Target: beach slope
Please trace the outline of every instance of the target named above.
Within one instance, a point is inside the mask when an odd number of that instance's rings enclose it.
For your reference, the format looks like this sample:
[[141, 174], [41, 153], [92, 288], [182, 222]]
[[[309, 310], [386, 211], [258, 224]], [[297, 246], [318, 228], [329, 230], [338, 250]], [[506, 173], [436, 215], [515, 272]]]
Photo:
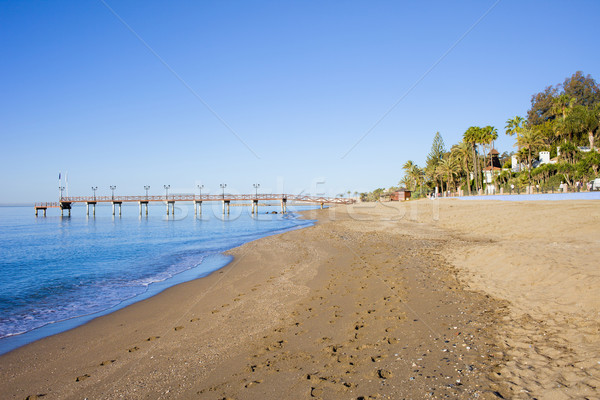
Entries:
[[[145, 398], [268, 399], [293, 398], [421, 398], [426, 397], [481, 398], [553, 396], [574, 397], [592, 394], [598, 379], [598, 349], [597, 270], [591, 260], [598, 251], [597, 233], [598, 215], [596, 203], [560, 202], [549, 204], [442, 201], [428, 201], [359, 205], [306, 212], [308, 218], [318, 219], [316, 226], [254, 241], [232, 251], [235, 261], [208, 277], [173, 287], [154, 297], [95, 320], [79, 328], [31, 344], [0, 357], [0, 390], [4, 398]], [[542, 223], [555, 213], [569, 217], [550, 235]], [[575, 226], [582, 234], [573, 237]], [[565, 265], [565, 256], [575, 258]]]

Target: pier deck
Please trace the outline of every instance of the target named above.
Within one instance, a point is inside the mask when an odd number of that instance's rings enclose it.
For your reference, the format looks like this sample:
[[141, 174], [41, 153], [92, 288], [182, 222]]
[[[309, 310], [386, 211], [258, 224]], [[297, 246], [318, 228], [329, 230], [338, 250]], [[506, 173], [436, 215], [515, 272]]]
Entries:
[[272, 201], [280, 201], [282, 213], [287, 212], [288, 201], [298, 204], [320, 204], [321, 208], [326, 204], [352, 204], [355, 200], [339, 197], [331, 197], [283, 194], [226, 194], [212, 195], [176, 194], [153, 196], [79, 196], [63, 197], [57, 202], [35, 203], [35, 215], [38, 216], [38, 211], [42, 210], [45, 217], [47, 208], [60, 208], [62, 216], [65, 209], [70, 215], [72, 204], [77, 203], [86, 203], [88, 216], [90, 212], [90, 206], [93, 206], [93, 215], [95, 215], [96, 203], [111, 203], [113, 216], [118, 205], [119, 210], [121, 216], [121, 208], [123, 203], [138, 203], [140, 215], [142, 215], [142, 207], [145, 206], [145, 212], [148, 216], [148, 203], [165, 203], [167, 207], [167, 215], [174, 212], [175, 202], [193, 202], [195, 214], [201, 213], [201, 206], [203, 202], [223, 202], [223, 214], [228, 213], [232, 202], [251, 202], [249, 203], [236, 203], [232, 205], [251, 205], [253, 214], [258, 211], [259, 202]]

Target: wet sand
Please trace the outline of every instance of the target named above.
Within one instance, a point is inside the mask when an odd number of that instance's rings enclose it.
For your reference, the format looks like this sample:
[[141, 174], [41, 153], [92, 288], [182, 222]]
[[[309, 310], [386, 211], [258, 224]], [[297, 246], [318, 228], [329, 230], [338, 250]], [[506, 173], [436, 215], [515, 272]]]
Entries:
[[[594, 396], [598, 378], [598, 315], [576, 311], [597, 306], [598, 280], [590, 258], [598, 253], [598, 206], [593, 202], [558, 202], [543, 208], [522, 204], [425, 200], [417, 202], [335, 208], [308, 212], [306, 217], [320, 220], [316, 226], [250, 242], [232, 251], [235, 261], [209, 277], [175, 286], [158, 295], [70, 331], [31, 344], [0, 357], [0, 394], [6, 399], [45, 398], [135, 398], [268, 399], [291, 398], [484, 398], [571, 397]], [[581, 246], [591, 253], [577, 256], [573, 264], [584, 271], [572, 281], [561, 279], [562, 264], [545, 253], [553, 237], [545, 233], [542, 241], [532, 235], [528, 224], [551, 212], [567, 216], [593, 213], [592, 223], [585, 218], [568, 219], [557, 234], [565, 246]], [[579, 305], [564, 304], [552, 320], [543, 311], [557, 307], [548, 300], [575, 297]], [[594, 234], [583, 244], [569, 236], [578, 221]], [[520, 254], [534, 259], [542, 278], [519, 263]], [[524, 225], [517, 233], [502, 226], [516, 223]], [[552, 276], [561, 281], [558, 286], [551, 286]]]

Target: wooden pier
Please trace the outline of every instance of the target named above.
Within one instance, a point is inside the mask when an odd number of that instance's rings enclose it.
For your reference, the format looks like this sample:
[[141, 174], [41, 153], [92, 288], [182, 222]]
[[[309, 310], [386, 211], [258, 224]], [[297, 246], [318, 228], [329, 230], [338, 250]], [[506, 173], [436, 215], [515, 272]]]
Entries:
[[344, 198], [299, 195], [285, 194], [233, 194], [211, 195], [177, 194], [157, 196], [89, 196], [63, 197], [57, 202], [35, 203], [35, 215], [37, 216], [41, 209], [45, 218], [47, 208], [59, 208], [63, 217], [65, 209], [70, 217], [72, 205], [76, 203], [86, 203], [86, 214], [90, 216], [90, 207], [92, 211], [94, 217], [97, 203], [112, 203], [112, 215], [116, 215], [117, 206], [119, 216], [122, 216], [122, 203], [139, 203], [139, 215], [148, 215], [148, 203], [162, 203], [166, 205], [166, 214], [174, 215], [176, 202], [193, 202], [195, 215], [202, 214], [202, 202], [222, 202], [222, 211], [224, 215], [230, 213], [230, 206], [252, 206], [252, 214], [258, 213], [259, 201], [262, 206], [267, 205], [266, 201], [276, 201], [280, 203], [281, 213], [286, 213], [288, 201], [298, 204], [316, 204], [322, 207], [326, 204], [352, 204], [355, 200]]

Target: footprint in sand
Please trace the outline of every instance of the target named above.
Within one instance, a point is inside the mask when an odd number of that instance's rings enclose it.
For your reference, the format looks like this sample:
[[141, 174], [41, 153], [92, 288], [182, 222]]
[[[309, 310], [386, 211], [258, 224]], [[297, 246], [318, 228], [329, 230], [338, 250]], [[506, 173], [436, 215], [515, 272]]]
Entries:
[[176, 331], [179, 331], [184, 329], [184, 326], [179, 326], [172, 328]]
[[25, 398], [25, 400], [30, 400], [39, 399], [44, 397], [48, 394], [43, 393], [45, 394], [30, 395]]
[[139, 347], [135, 346], [135, 347], [130, 348], [129, 347], [128, 352], [134, 352], [139, 350]]
[[101, 361], [100, 366], [106, 366], [111, 364], [117, 361], [115, 360], [106, 360], [102, 362]]
[[195, 322], [200, 320], [200, 318], [194, 318], [190, 319], [190, 322]]
[[255, 380], [250, 382], [243, 386], [246, 388], [248, 388], [255, 385], [262, 383], [262, 380]]
[[391, 372], [387, 370], [383, 369], [381, 369], [377, 371], [377, 373], [378, 377], [382, 379], [388, 379], [392, 377], [393, 376]]
[[147, 338], [146, 341], [152, 341], [156, 340], [160, 338], [160, 336], [151, 336]]
[[76, 378], [76, 382], [80, 382], [90, 377], [90, 375], [89, 374], [85, 374], [81, 376], [79, 376]]

